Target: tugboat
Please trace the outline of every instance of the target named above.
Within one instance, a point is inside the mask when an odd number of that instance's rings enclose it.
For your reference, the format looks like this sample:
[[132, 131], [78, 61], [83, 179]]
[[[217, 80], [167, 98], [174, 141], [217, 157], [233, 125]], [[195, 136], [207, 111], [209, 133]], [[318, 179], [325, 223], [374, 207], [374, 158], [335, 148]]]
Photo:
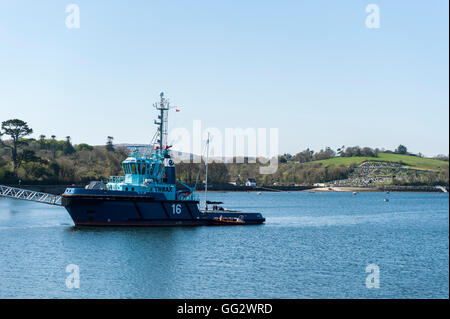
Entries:
[[[192, 226], [209, 225], [251, 225], [265, 223], [265, 218], [259, 213], [251, 213], [225, 209], [215, 205], [218, 203], [206, 201], [205, 195], [205, 209], [200, 209], [200, 201], [194, 189], [181, 182], [177, 182], [183, 186], [178, 189], [175, 174], [175, 164], [169, 152], [170, 147], [167, 143], [169, 101], [161, 93], [159, 102], [153, 105], [160, 113], [155, 123], [159, 127], [152, 141], [153, 147], [149, 155], [140, 154], [138, 150], [130, 153], [129, 157], [122, 162], [123, 176], [111, 176], [107, 183], [99, 182], [92, 183], [85, 188], [67, 188], [61, 196], [61, 203], [67, 210], [76, 226], [171, 226], [188, 225]], [[212, 210], [208, 210], [208, 203], [214, 205]]]

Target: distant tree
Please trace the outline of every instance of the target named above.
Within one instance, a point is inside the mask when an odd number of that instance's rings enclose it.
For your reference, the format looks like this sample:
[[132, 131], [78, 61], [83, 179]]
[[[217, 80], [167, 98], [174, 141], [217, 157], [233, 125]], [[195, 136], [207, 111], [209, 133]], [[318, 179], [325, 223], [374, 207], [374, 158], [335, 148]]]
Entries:
[[58, 176], [60, 171], [60, 167], [57, 162], [52, 162], [49, 164], [49, 168], [50, 168], [52, 172], [54, 177], [53, 177], [56, 181], [58, 178]]
[[356, 156], [360, 156], [362, 155], [361, 150], [362, 149], [358, 146], [353, 146], [355, 147], [347, 147], [344, 152], [341, 156], [350, 157]]
[[69, 155], [75, 153], [75, 150], [71, 143], [71, 138], [70, 136], [66, 136], [66, 140], [63, 146], [63, 154], [65, 155]]
[[112, 136], [108, 136], [107, 139], [106, 146], [106, 150], [109, 151], [114, 151], [113, 139], [115, 139]]
[[18, 168], [23, 164], [21, 163], [39, 162], [43, 160], [37, 156], [36, 157], [35, 151], [31, 150], [23, 150], [22, 152], [18, 153], [17, 158], [18, 163], [17, 164], [17, 168]]
[[[191, 186], [193, 186], [195, 182], [196, 178], [196, 177], [199, 172], [200, 165], [191, 160], [187, 162], [181, 162], [176, 165], [176, 176], [183, 182]], [[193, 158], [192, 154], [191, 153], [191, 158]]]
[[375, 150], [369, 147], [365, 147], [361, 149], [361, 154], [362, 156], [373, 157], [377, 157], [378, 155], [378, 150]]
[[449, 159], [449, 155], [439, 154], [435, 156], [434, 159], [443, 161], [447, 161], [448, 163]]
[[82, 143], [77, 145], [75, 147], [76, 152], [77, 151], [81, 151], [86, 150], [90, 151], [94, 149], [92, 146], [85, 143]]
[[54, 160], [56, 157], [57, 146], [56, 137], [55, 135], [51, 135], [51, 146], [53, 158]]
[[380, 151], [379, 149], [375, 149], [375, 150], [369, 147], [365, 147], [361, 148], [358, 146], [354, 146], [352, 147], [347, 147], [343, 152], [343, 148], [339, 149], [338, 154], [340, 154], [340, 156], [347, 157], [361, 157], [359, 156], [368, 157], [377, 157]]
[[228, 181], [229, 177], [228, 170], [225, 164], [223, 163], [218, 163], [214, 162], [209, 164], [208, 179], [208, 185], [209, 183], [216, 184], [226, 184]]
[[44, 149], [45, 147], [45, 140], [46, 136], [42, 134], [39, 137], [39, 139], [40, 149]]
[[325, 150], [321, 150], [313, 155], [313, 160], [322, 160], [329, 159], [335, 157], [336, 153], [329, 147], [326, 147]]
[[299, 153], [298, 153], [294, 156], [294, 160], [299, 162], [302, 163], [308, 162], [312, 161], [313, 156], [315, 151], [308, 149], [305, 150]]
[[[280, 157], [280, 163], [284, 163], [288, 162], [292, 159], [292, 155], [288, 153], [286, 153], [281, 156]], [[248, 162], [249, 161], [245, 162], [248, 163]]]
[[395, 153], [402, 154], [407, 154], [408, 151], [406, 146], [402, 145], [399, 145], [395, 151]]
[[3, 121], [1, 127], [2, 131], [2, 135], [9, 135], [12, 141], [12, 145], [3, 144], [7, 147], [11, 149], [11, 156], [13, 163], [14, 170], [14, 174], [17, 175], [18, 159], [18, 148], [25, 145], [29, 144], [25, 140], [21, 138], [31, 134], [33, 131], [28, 125], [27, 123], [21, 120], [17, 119], [10, 119], [12, 120]]

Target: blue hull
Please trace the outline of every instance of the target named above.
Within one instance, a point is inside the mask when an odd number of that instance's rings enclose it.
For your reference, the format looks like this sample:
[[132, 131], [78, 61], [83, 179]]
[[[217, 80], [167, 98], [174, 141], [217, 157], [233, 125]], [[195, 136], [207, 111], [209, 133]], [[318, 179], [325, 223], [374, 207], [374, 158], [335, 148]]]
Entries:
[[124, 192], [104, 191], [99, 191], [79, 190], [68, 194], [67, 192], [63, 194], [62, 204], [69, 213], [76, 226], [198, 226], [215, 225], [220, 224], [217, 220], [241, 218], [244, 222], [239, 225], [262, 224], [266, 220], [258, 213], [253, 213], [226, 211], [200, 211], [198, 207], [198, 201], [193, 201], [165, 200], [151, 194], [145, 195], [141, 195], [130, 192], [125, 196]]

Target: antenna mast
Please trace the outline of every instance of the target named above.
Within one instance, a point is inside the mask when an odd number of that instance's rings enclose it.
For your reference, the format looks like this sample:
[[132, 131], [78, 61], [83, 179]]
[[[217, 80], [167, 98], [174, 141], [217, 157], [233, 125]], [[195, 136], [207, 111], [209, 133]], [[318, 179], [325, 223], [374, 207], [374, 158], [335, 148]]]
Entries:
[[208, 131], [208, 136], [206, 144], [207, 147], [206, 152], [206, 161], [205, 165], [206, 169], [205, 176], [205, 208], [207, 211], [207, 198], [208, 180], [208, 164], [209, 152], [209, 148], [210, 134]]
[[167, 145], [168, 125], [168, 110], [170, 109], [169, 102], [164, 96], [164, 92], [160, 92], [160, 102], [154, 103], [155, 108], [160, 111], [158, 118], [159, 122], [155, 119], [154, 124], [158, 125], [158, 129], [153, 139], [152, 143], [157, 145], [161, 151]]

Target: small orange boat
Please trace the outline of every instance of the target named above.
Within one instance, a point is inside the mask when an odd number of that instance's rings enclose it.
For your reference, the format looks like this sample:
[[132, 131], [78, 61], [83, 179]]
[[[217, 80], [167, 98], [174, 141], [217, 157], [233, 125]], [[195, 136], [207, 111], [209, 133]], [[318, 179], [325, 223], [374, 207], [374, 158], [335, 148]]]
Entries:
[[245, 224], [245, 221], [239, 217], [237, 218], [231, 217], [227, 217], [219, 216], [221, 217], [216, 217], [208, 221], [212, 224], [215, 225], [240, 225]]

